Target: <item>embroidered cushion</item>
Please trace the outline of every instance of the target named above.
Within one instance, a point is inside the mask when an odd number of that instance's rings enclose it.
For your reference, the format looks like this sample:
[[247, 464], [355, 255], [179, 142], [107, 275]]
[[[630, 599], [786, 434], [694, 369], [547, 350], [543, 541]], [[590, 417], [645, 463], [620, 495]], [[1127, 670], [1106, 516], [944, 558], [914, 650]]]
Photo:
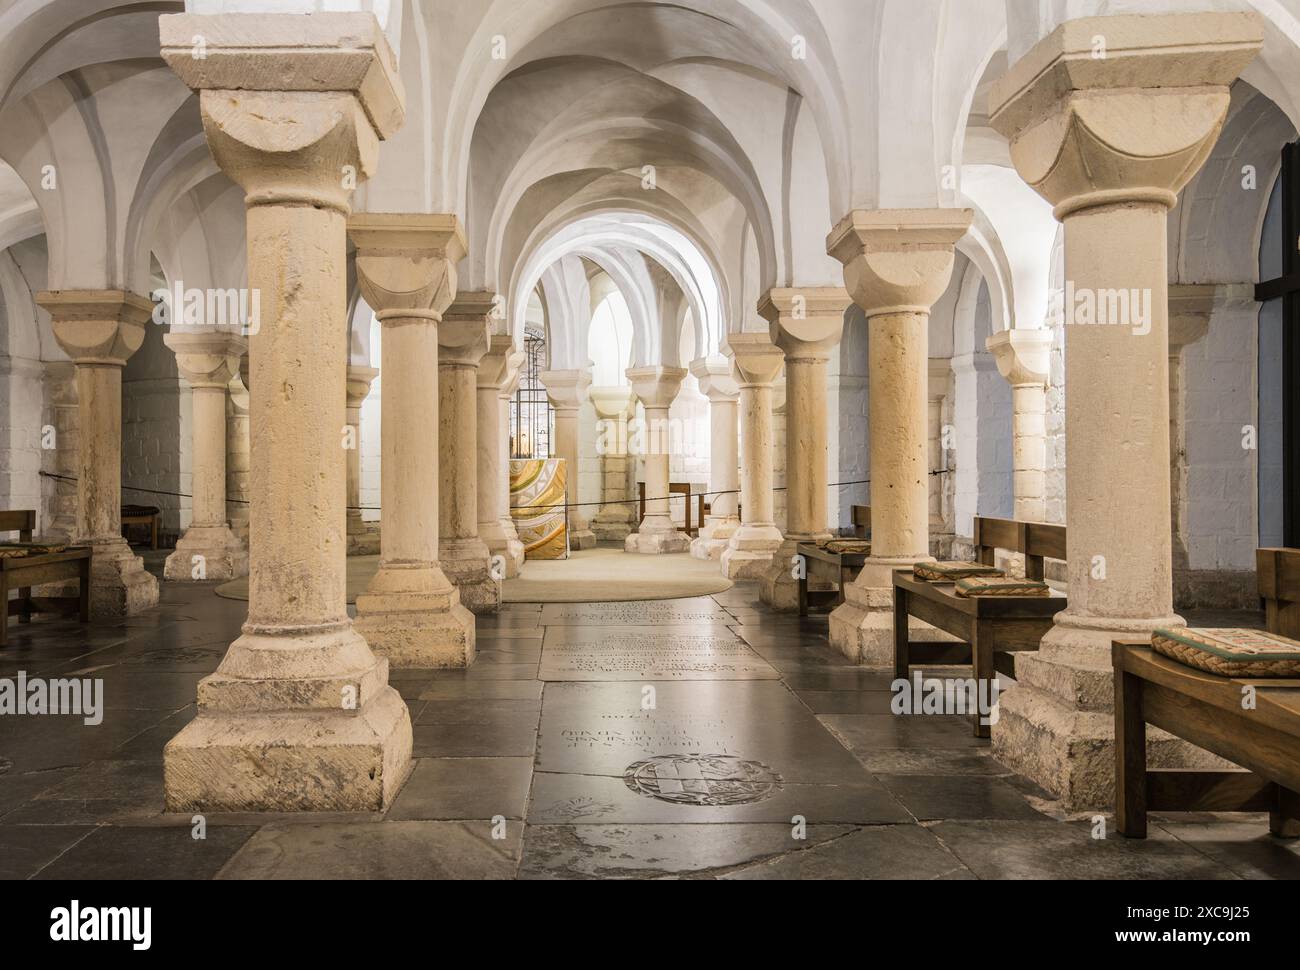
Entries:
[[931, 582], [951, 582], [973, 576], [1003, 576], [1003, 571], [995, 567], [973, 562], [955, 561], [957, 562], [941, 562], [919, 563], [912, 569], [916, 579]]
[[1224, 676], [1263, 678], [1300, 676], [1300, 641], [1258, 630], [1235, 628], [1212, 629], [1172, 628], [1153, 631], [1151, 643], [1154, 651], [1189, 666]]
[[822, 548], [831, 553], [836, 554], [848, 553], [853, 554], [869, 554], [871, 546], [870, 540], [856, 539], [832, 539], [824, 544]]
[[956, 584], [956, 595], [964, 597], [1046, 597], [1051, 595], [1050, 587], [1044, 582], [1001, 576], [973, 576], [958, 580]]

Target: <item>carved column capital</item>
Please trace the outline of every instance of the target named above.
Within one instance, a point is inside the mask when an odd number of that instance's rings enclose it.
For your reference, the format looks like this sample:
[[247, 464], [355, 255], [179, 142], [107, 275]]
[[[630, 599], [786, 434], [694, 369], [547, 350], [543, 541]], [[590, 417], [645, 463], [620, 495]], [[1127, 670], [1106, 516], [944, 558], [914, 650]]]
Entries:
[[1050, 353], [1053, 341], [1053, 332], [1046, 329], [1011, 329], [992, 334], [986, 341], [986, 348], [994, 356], [999, 372], [1012, 386], [1047, 385], [1050, 375]]
[[928, 312], [948, 286], [954, 261], [954, 246], [966, 233], [974, 217], [971, 209], [855, 210], [841, 220], [827, 239], [827, 253], [843, 264], [847, 292], [868, 317], [899, 312]]
[[770, 290], [759, 300], [757, 311], [769, 324], [771, 341], [783, 350], [787, 359], [826, 361], [842, 337], [844, 313], [852, 301], [846, 289], [835, 287], [816, 288], [778, 288]]
[[54, 335], [60, 346], [76, 364], [124, 367], [126, 362], [143, 343], [146, 325], [153, 315], [153, 304], [145, 298], [129, 291], [113, 290], [63, 290], [39, 292], [35, 301], [51, 315]]
[[467, 251], [464, 231], [457, 216], [444, 214], [399, 214], [357, 213], [349, 218], [348, 233], [356, 247], [356, 270], [362, 294], [382, 324], [391, 325], [422, 317], [442, 319], [457, 297], [457, 264]]
[[241, 359], [247, 348], [247, 338], [226, 332], [182, 332], [174, 331], [164, 335], [163, 341], [176, 355], [177, 365], [182, 377], [194, 388], [226, 389], [239, 370]]
[[993, 85], [990, 95], [990, 124], [1010, 141], [1011, 158], [1022, 178], [1054, 206], [1058, 220], [1079, 209], [1140, 200], [1170, 207], [1213, 148], [1229, 108], [1229, 88], [1263, 45], [1260, 19], [1251, 13], [1183, 13], [1157, 16], [1132, 15], [1086, 18], [1066, 22], [1036, 45]]

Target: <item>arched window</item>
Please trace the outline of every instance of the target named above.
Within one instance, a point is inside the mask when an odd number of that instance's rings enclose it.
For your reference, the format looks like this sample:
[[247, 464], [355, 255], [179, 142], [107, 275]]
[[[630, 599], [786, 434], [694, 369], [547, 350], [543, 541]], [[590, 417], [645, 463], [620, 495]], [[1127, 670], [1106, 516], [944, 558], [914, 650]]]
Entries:
[[529, 327], [525, 329], [524, 351], [525, 359], [521, 369], [519, 384], [511, 406], [511, 454], [513, 458], [523, 459], [552, 457], [552, 411], [546, 390], [539, 378], [545, 369], [547, 356], [546, 341], [541, 331]]
[[627, 383], [625, 373], [630, 366], [633, 326], [630, 313], [622, 293], [615, 289], [601, 301], [593, 314], [588, 335], [588, 355], [593, 363], [593, 386], [620, 386]]

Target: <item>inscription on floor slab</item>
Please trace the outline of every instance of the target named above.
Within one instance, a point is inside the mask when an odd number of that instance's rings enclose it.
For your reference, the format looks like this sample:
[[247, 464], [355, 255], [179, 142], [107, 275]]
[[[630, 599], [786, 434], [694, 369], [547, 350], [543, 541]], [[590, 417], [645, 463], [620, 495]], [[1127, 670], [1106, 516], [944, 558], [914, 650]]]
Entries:
[[549, 631], [544, 643], [539, 678], [544, 681], [642, 681], [779, 679], [780, 674], [734, 634], [721, 631], [705, 634], [681, 631], [657, 631], [652, 628], [634, 631], [615, 628]]
[[732, 617], [707, 598], [700, 600], [555, 604], [546, 604], [541, 615], [541, 622], [543, 626], [566, 625], [597, 625], [601, 626], [640, 625], [652, 626], [709, 623], [725, 624], [733, 621]]

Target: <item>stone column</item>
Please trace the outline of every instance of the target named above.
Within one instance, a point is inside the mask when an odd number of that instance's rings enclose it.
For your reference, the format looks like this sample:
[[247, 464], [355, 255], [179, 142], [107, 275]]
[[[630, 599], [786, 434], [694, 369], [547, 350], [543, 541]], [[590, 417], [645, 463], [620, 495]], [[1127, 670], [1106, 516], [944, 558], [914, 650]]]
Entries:
[[357, 626], [377, 651], [395, 666], [406, 668], [466, 667], [475, 656], [475, 622], [440, 563], [441, 453], [448, 445], [441, 420], [439, 382], [441, 321], [456, 292], [456, 265], [466, 248], [459, 220], [449, 215], [356, 213], [349, 221], [349, 234], [357, 247], [356, 268], [361, 292], [382, 326], [381, 371], [385, 376], [381, 426], [381, 503], [384, 513], [379, 570], [357, 602]]
[[61, 361], [45, 363], [47, 394], [52, 414], [52, 425], [55, 435], [53, 461], [49, 470], [60, 477], [54, 480], [47, 522], [41, 538], [51, 541], [71, 541], [77, 533], [78, 497], [77, 466], [79, 449], [77, 384], [76, 371], [74, 363]]
[[[972, 211], [962, 209], [854, 211], [835, 228], [828, 239], [828, 251], [844, 265], [847, 290], [866, 315], [869, 327], [869, 398], [872, 535], [871, 555], [855, 583], [845, 590], [846, 601], [830, 617], [830, 642], [852, 661], [873, 666], [889, 666], [893, 657], [892, 572], [930, 559], [927, 410], [928, 392], [928, 331], [930, 307], [942, 296], [951, 276], [955, 246], [971, 223]], [[916, 639], [943, 639], [933, 628], [920, 624], [911, 635]]]
[[192, 522], [165, 563], [164, 578], [170, 581], [226, 581], [248, 575], [248, 550], [229, 528], [226, 511], [227, 405], [228, 386], [234, 377], [247, 344], [246, 338], [226, 332], [172, 332], [164, 335], [164, 343], [175, 352], [180, 373], [192, 388]]
[[346, 528], [348, 556], [377, 555], [380, 551], [380, 542], [377, 528], [363, 519], [361, 492], [361, 408], [380, 372], [376, 368], [348, 364], [346, 383], [346, 422], [350, 432], [350, 446], [347, 450], [347, 505]]
[[701, 391], [710, 400], [710, 511], [691, 546], [691, 554], [698, 559], [720, 560], [732, 536], [740, 526], [739, 509], [739, 424], [738, 410], [739, 388], [729, 359], [721, 356], [698, 359], [691, 364], [691, 371], [697, 378]]
[[927, 425], [929, 456], [929, 527], [931, 554], [938, 558], [945, 558], [951, 554], [952, 535], [945, 518], [943, 508], [943, 494], [947, 462], [943, 436], [942, 414], [944, 402], [948, 395], [951, 360], [933, 357], [929, 360]]
[[993, 334], [986, 342], [987, 349], [994, 355], [1000, 374], [1011, 384], [1013, 396], [1013, 471], [1014, 517], [1018, 522], [1045, 522], [1046, 515], [1046, 397], [1050, 373], [1050, 355], [1053, 339], [1052, 331], [1047, 329], [1012, 329]]
[[[1011, 141], [1011, 157], [1022, 177], [1051, 204], [1064, 224], [1065, 260], [1067, 505], [1069, 602], [1036, 653], [1017, 655], [1016, 686], [1002, 695], [993, 751], [1001, 761], [1056, 794], [1071, 812], [1112, 806], [1114, 770], [1112, 639], [1147, 636], [1154, 627], [1180, 623], [1172, 602], [1166, 214], [1214, 146], [1230, 104], [1229, 87], [1262, 45], [1262, 30], [1253, 14], [1204, 14], [1098, 17], [1065, 23], [1023, 57], [991, 90], [991, 124]], [[1206, 756], [1154, 730], [1147, 735], [1153, 763], [1194, 765]], [[1104, 59], [1093, 55], [1097, 36], [1108, 42]]]
[[786, 407], [788, 402], [786, 377], [783, 370], [781, 375], [772, 385], [771, 405], [772, 419], [772, 478], [773, 524], [783, 534], [787, 523], [787, 499], [786, 462], [787, 420]]
[[520, 373], [525, 357], [521, 351], [509, 357], [498, 398], [499, 429], [498, 434], [500, 457], [503, 474], [499, 483], [499, 513], [502, 532], [507, 539], [507, 576], [519, 575], [525, 561], [525, 548], [519, 537], [511, 511], [510, 482], [512, 452], [510, 431], [511, 421], [511, 402], [519, 383]]
[[546, 371], [539, 376], [546, 390], [551, 406], [554, 411], [555, 435], [554, 454], [566, 462], [566, 494], [569, 547], [574, 550], [588, 549], [595, 545], [596, 537], [579, 502], [580, 446], [579, 427], [580, 407], [586, 399], [591, 380], [589, 372], [579, 370]]
[[635, 497], [629, 496], [627, 488], [629, 459], [628, 454], [629, 423], [635, 414], [636, 398], [630, 386], [594, 387], [589, 390], [589, 396], [595, 407], [601, 423], [598, 430], [597, 447], [601, 463], [602, 505], [590, 524], [598, 540], [625, 542], [638, 523]]
[[519, 575], [523, 559], [523, 546], [513, 528], [506, 532], [502, 506], [503, 482], [508, 505], [508, 426], [502, 428], [500, 399], [503, 386], [513, 380], [523, 355], [515, 350], [513, 338], [507, 334], [492, 335], [489, 350], [480, 362], [477, 373], [477, 533], [486, 544], [501, 578], [512, 578]]
[[741, 523], [730, 538], [720, 558], [723, 574], [732, 579], [760, 579], [771, 565], [773, 555], [781, 545], [782, 537], [773, 520], [773, 419], [772, 414], [773, 384], [782, 370], [784, 355], [767, 333], [731, 333], [726, 338], [733, 357], [734, 376], [739, 390]]
[[491, 343], [489, 319], [496, 310], [494, 293], [460, 293], [444, 315], [439, 331], [438, 381], [439, 385], [440, 509], [439, 561], [445, 573], [459, 589], [462, 602], [474, 613], [495, 613], [501, 604], [501, 582], [505, 577], [504, 569], [494, 569], [492, 554], [478, 532], [478, 368]]
[[245, 381], [247, 377], [248, 356], [246, 351], [241, 359], [238, 372], [227, 388], [227, 486], [227, 515], [232, 533], [247, 547], [249, 536], [249, 482], [251, 455], [249, 416], [250, 396]]
[[829, 476], [827, 364], [842, 335], [844, 314], [851, 300], [843, 288], [772, 289], [759, 302], [758, 313], [769, 321], [771, 341], [784, 352], [786, 381], [786, 477], [787, 519], [784, 539], [762, 581], [760, 596], [763, 602], [778, 609], [790, 611], [798, 609], [797, 544], [830, 538], [828, 503]]
[[137, 294], [118, 290], [64, 290], [38, 293], [36, 301], [51, 314], [54, 337], [76, 366], [78, 412], [77, 461], [76, 468], [78, 512], [74, 541], [92, 548], [91, 609], [95, 616], [129, 616], [158, 604], [158, 581], [144, 569], [143, 560], [133, 554], [121, 533], [122, 372], [128, 358], [141, 346], [154, 304]]
[[[250, 338], [252, 454], [248, 620], [216, 672], [198, 684], [198, 715], [165, 747], [165, 801], [169, 811], [378, 811], [390, 804], [410, 770], [412, 735], [407, 706], [388, 682], [388, 662], [377, 658], [348, 618], [346, 595], [346, 462], [340, 436], [345, 421], [346, 327], [346, 224], [352, 185], [374, 172], [379, 141], [402, 122], [402, 95], [393, 55], [373, 14], [315, 13], [310, 18], [289, 14], [170, 15], [159, 18], [163, 59], [191, 88], [200, 89], [200, 111], [216, 165], [246, 191], [249, 288], [260, 295], [266, 324]], [[202, 57], [195, 57], [194, 37], [207, 38]], [[333, 89], [321, 90], [323, 77], [332, 78]]]
[[644, 443], [644, 457], [646, 500], [646, 511], [636, 531], [625, 539], [625, 551], [630, 553], [653, 554], [688, 552], [690, 545], [689, 537], [677, 530], [671, 516], [669, 498], [671, 437], [669, 419], [669, 410], [687, 373], [685, 369], [654, 366], [630, 369], [626, 373], [635, 394], [643, 407], [645, 425], [640, 436], [633, 434], [633, 449], [638, 436]]

